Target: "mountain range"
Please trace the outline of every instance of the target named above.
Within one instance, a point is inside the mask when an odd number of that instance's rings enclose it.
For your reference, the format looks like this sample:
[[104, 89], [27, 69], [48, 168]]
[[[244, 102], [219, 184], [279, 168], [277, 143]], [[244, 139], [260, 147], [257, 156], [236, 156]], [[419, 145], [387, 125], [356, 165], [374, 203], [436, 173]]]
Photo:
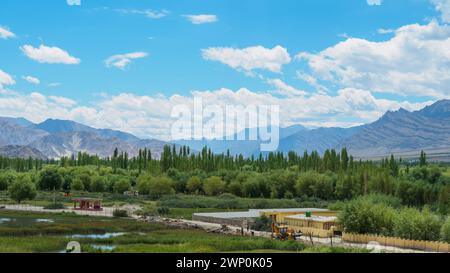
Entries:
[[140, 149], [147, 148], [151, 150], [155, 158], [159, 157], [165, 145], [170, 143], [153, 139], [149, 139], [143, 140], [131, 134], [119, 131], [108, 129], [98, 129], [81, 124], [73, 121], [49, 119], [39, 124], [35, 124], [23, 118], [18, 118], [0, 117], [0, 155], [15, 157], [29, 157], [45, 159], [50, 158], [58, 158], [64, 156], [69, 156], [76, 154], [80, 151], [98, 155], [101, 157], [111, 156], [117, 147], [120, 151], [128, 152], [130, 157], [136, 156]]
[[[404, 157], [415, 157], [422, 149], [438, 160], [450, 160], [450, 100], [441, 100], [418, 111], [411, 112], [404, 109], [388, 112], [375, 122], [369, 124], [348, 128], [323, 128], [309, 129], [300, 125], [296, 125], [285, 128], [280, 128], [280, 144], [278, 150], [284, 152], [294, 151], [298, 153], [315, 150], [322, 154], [326, 149], [339, 149], [346, 147], [355, 158], [370, 159], [376, 159], [393, 154]], [[170, 143], [154, 139], [141, 139], [129, 133], [108, 129], [97, 129], [72, 121], [49, 119], [41, 123], [36, 124], [22, 118], [0, 117], [0, 155], [13, 157], [54, 158], [75, 154], [80, 151], [98, 155], [102, 157], [111, 156], [115, 148], [127, 152], [131, 156], [137, 155], [139, 149], [146, 148], [150, 149], [155, 157], [159, 157], [165, 145], [172, 144], [190, 146], [192, 151], [199, 151], [206, 145], [215, 153], [225, 153], [229, 150], [231, 154], [242, 154], [246, 156], [259, 155], [261, 140], [182, 140]], [[251, 129], [247, 129], [240, 134], [248, 135]], [[237, 139], [238, 134], [232, 137]]]
[[[280, 129], [280, 142], [278, 150], [284, 152], [294, 151], [301, 154], [305, 151], [318, 151], [321, 155], [328, 149], [335, 149], [339, 150], [345, 147], [355, 158], [366, 159], [379, 159], [393, 154], [406, 158], [414, 158], [423, 150], [428, 153], [429, 157], [438, 160], [450, 161], [450, 100], [441, 100], [418, 111], [411, 112], [404, 109], [388, 112], [375, 122], [369, 124], [347, 128], [324, 128], [308, 129], [302, 126], [296, 126]], [[228, 147], [232, 153], [241, 153], [248, 156], [261, 154], [259, 148], [261, 141], [217, 141], [195, 140], [193, 141], [178, 141], [177, 143], [193, 147], [210, 146], [214, 152], [224, 152]]]

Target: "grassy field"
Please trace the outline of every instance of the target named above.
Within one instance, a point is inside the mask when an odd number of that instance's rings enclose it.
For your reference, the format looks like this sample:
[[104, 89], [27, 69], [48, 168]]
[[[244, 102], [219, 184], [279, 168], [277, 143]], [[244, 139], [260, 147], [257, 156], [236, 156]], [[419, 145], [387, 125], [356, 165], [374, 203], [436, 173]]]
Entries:
[[450, 167], [447, 167], [446, 171], [442, 174], [445, 176], [450, 177]]
[[[321, 247], [317, 248], [308, 247], [298, 242], [284, 242], [261, 238], [256, 238], [207, 233], [199, 230], [176, 229], [157, 224], [140, 223], [129, 219], [104, 218], [81, 216], [70, 214], [51, 214], [0, 211], [0, 219], [16, 219], [15, 221], [5, 222], [0, 222], [0, 252], [32, 253], [53, 252], [60, 252], [64, 250], [68, 242], [74, 240], [71, 235], [78, 235], [82, 236], [88, 234], [125, 233], [116, 237], [92, 238], [85, 237], [74, 239], [81, 243], [83, 252], [150, 253], [167, 253], [186, 252], [190, 253], [233, 252], [329, 252], [359, 252], [363, 250]], [[36, 222], [37, 219], [51, 221], [53, 222]]]
[[[119, 194], [82, 192], [72, 192], [72, 196], [65, 196], [60, 192], [55, 193], [49, 192], [39, 191], [35, 199], [30, 201], [28, 200], [23, 201], [22, 204], [28, 205], [45, 207], [51, 204], [55, 201], [64, 205], [69, 208], [73, 206], [72, 197], [86, 197], [102, 199], [102, 206], [107, 207], [119, 206], [129, 204], [134, 205], [138, 205], [142, 207], [142, 212], [148, 215], [159, 215], [158, 208], [163, 207], [168, 208], [169, 212], [166, 216], [172, 218], [192, 219], [192, 213], [213, 212], [246, 211], [250, 209], [281, 208], [314, 207], [323, 208], [327, 207], [330, 203], [319, 200], [304, 200], [282, 199], [254, 198], [242, 198], [230, 195], [226, 195], [215, 197], [192, 195], [186, 195], [182, 194], [165, 196], [156, 202], [145, 196], [127, 196]], [[16, 204], [16, 202], [10, 199], [6, 191], [0, 191], [0, 204]]]

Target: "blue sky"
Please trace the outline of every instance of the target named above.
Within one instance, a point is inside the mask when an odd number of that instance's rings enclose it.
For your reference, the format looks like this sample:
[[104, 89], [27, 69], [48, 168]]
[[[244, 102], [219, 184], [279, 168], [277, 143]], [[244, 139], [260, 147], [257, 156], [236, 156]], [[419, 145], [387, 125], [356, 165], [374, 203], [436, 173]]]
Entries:
[[449, 97], [450, 91], [445, 88], [450, 81], [447, 75], [450, 70], [449, 41], [450, 0], [386, 0], [382, 1], [350, 0], [341, 1], [323, 0], [159, 0], [81, 0], [80, 5], [64, 0], [40, 1], [2, 0], [0, 13], [0, 116], [23, 116], [37, 122], [50, 118], [65, 118], [83, 122], [96, 127], [106, 127], [128, 131], [144, 137], [168, 138], [167, 122], [170, 118], [170, 107], [184, 101], [189, 102], [194, 94], [207, 97], [212, 104], [267, 102], [283, 105], [282, 121], [284, 125], [299, 123], [311, 126], [349, 126], [374, 121], [386, 111], [402, 107], [413, 111], [438, 99]]

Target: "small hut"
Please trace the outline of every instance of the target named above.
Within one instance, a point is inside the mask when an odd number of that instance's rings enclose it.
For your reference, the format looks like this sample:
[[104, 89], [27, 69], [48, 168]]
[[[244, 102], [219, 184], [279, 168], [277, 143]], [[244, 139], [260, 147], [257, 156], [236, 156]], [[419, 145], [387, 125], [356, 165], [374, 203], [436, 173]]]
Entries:
[[74, 208], [75, 210], [94, 211], [102, 211], [103, 209], [101, 205], [102, 200], [101, 199], [87, 198], [74, 198], [73, 200], [74, 204]]

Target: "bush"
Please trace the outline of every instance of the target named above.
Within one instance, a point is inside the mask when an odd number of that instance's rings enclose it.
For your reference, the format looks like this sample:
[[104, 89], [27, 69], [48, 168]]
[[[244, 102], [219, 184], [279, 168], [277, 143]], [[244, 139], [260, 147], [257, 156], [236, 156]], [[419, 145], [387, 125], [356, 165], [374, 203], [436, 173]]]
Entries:
[[450, 217], [448, 217], [443, 225], [441, 229], [441, 239], [446, 242], [449, 243], [450, 243]]
[[298, 179], [296, 185], [296, 191], [299, 197], [300, 196], [317, 197], [323, 199], [332, 199], [334, 195], [334, 187], [332, 178], [326, 175], [313, 172], [306, 172], [308, 173], [301, 174]]
[[421, 211], [411, 208], [400, 210], [395, 219], [394, 230], [395, 235], [402, 238], [416, 240], [428, 240], [435, 241], [439, 240], [440, 236], [442, 223], [437, 215], [435, 215], [426, 208]]
[[153, 178], [149, 175], [142, 175], [137, 178], [137, 189], [140, 195], [149, 195], [150, 191], [150, 186], [149, 188], [150, 180]]
[[39, 189], [44, 190], [59, 190], [61, 187], [63, 180], [62, 175], [59, 173], [57, 168], [51, 167], [52, 168], [47, 168], [42, 171], [41, 171], [39, 179], [38, 184]]
[[103, 192], [105, 189], [105, 178], [100, 176], [95, 176], [92, 180], [91, 184], [90, 189], [92, 192]]
[[166, 207], [158, 207], [157, 209], [157, 213], [160, 215], [168, 215], [170, 212], [170, 208]]
[[393, 229], [395, 212], [391, 207], [381, 204], [374, 204], [363, 198], [359, 198], [349, 202], [345, 205], [343, 210], [339, 215], [339, 220], [347, 232], [366, 234], [390, 235]]
[[77, 178], [71, 183], [70, 188], [71, 186], [71, 190], [78, 191], [83, 191], [84, 189], [84, 185], [82, 181], [78, 178]]
[[9, 194], [11, 198], [19, 203], [24, 200], [28, 200], [27, 199], [31, 200], [35, 198], [37, 193], [36, 190], [35, 185], [31, 182], [31, 178], [30, 177], [26, 175], [22, 175], [17, 178], [16, 181], [11, 184], [8, 190], [9, 190]]
[[1, 173], [0, 176], [0, 191], [3, 191], [8, 189], [9, 185], [13, 183], [16, 178], [17, 177], [15, 173], [11, 172], [7, 172], [5, 173]]
[[128, 217], [128, 212], [126, 210], [116, 209], [113, 212], [113, 216], [116, 217], [122, 217], [120, 218]]
[[272, 232], [272, 221], [266, 216], [261, 216], [254, 221], [256, 222], [252, 225], [252, 229], [258, 231]]
[[212, 177], [206, 179], [203, 186], [203, 189], [206, 194], [212, 196], [220, 195], [221, 194], [225, 191], [226, 185], [222, 180], [221, 178], [216, 176], [212, 176]]
[[60, 203], [52, 203], [46, 206], [44, 206], [44, 209], [52, 210], [65, 209], [65, 208], [64, 204]]
[[188, 181], [186, 187], [189, 193], [199, 194], [202, 188], [202, 183], [201, 179], [197, 176], [192, 176]]
[[131, 185], [129, 180], [125, 178], [121, 178], [121, 179], [117, 181], [114, 185], [114, 193], [117, 193], [122, 194], [125, 192], [130, 190], [131, 189]]
[[173, 182], [170, 178], [166, 177], [156, 177], [151, 179], [148, 185], [150, 198], [154, 200], [160, 199], [162, 196], [167, 195], [173, 194], [176, 192], [173, 188]]

